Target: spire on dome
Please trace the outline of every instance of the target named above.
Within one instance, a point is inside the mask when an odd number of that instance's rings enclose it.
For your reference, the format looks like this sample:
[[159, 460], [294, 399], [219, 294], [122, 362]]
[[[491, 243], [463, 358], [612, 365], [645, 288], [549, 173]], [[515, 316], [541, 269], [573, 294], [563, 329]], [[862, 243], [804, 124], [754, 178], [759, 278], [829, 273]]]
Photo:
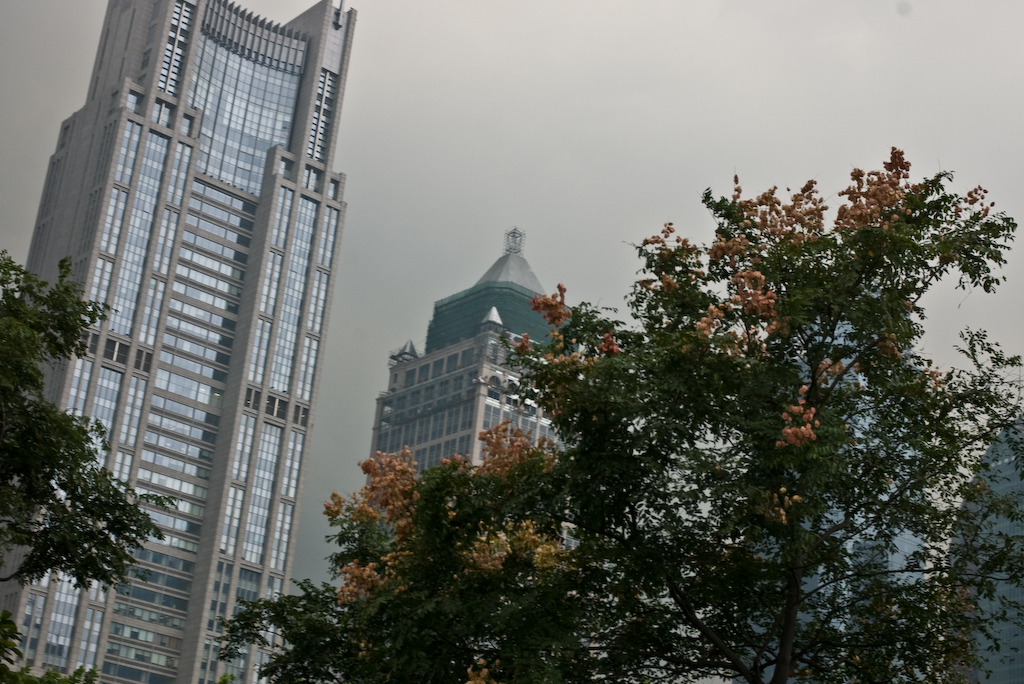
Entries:
[[522, 254], [525, 241], [525, 232], [514, 226], [509, 230], [505, 232], [504, 254]]
[[511, 282], [519, 285], [536, 294], [541, 294], [545, 291], [526, 259], [522, 255], [523, 248], [525, 243], [525, 232], [514, 227], [505, 233], [504, 244], [504, 253], [477, 282], [477, 285], [488, 282]]
[[472, 287], [435, 302], [434, 313], [428, 328], [424, 354], [431, 354], [446, 347], [486, 332], [501, 335], [521, 335], [527, 332], [532, 340], [549, 340], [550, 329], [543, 317], [531, 307], [531, 301], [546, 291], [522, 254], [526, 233], [515, 226], [504, 232], [504, 252]]

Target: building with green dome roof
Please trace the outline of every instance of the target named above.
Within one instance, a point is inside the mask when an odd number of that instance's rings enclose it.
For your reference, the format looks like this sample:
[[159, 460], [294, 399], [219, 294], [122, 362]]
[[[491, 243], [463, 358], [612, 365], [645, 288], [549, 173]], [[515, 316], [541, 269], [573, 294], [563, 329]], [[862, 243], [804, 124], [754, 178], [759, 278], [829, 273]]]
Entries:
[[504, 253], [472, 287], [436, 302], [423, 354], [419, 354], [411, 340], [390, 356], [388, 390], [380, 393], [374, 425], [373, 451], [396, 452], [408, 446], [420, 469], [438, 464], [441, 458], [461, 454], [478, 463], [480, 456], [479, 432], [507, 419], [535, 438], [555, 438], [549, 419], [536, 407], [518, 400], [519, 372], [506, 364], [507, 349], [505, 343], [518, 341], [525, 332], [534, 340], [548, 339], [550, 328], [542, 316], [531, 308], [531, 301], [545, 290], [522, 254], [525, 234], [516, 227], [506, 232]]
[[549, 327], [541, 315], [531, 309], [531, 301], [545, 290], [522, 253], [525, 234], [516, 227], [506, 233], [505, 252], [472, 287], [435, 302], [433, 317], [428, 327], [425, 352], [429, 354], [475, 336], [481, 322], [492, 308], [496, 309], [502, 323], [507, 330], [519, 336], [527, 332], [532, 340], [547, 339]]

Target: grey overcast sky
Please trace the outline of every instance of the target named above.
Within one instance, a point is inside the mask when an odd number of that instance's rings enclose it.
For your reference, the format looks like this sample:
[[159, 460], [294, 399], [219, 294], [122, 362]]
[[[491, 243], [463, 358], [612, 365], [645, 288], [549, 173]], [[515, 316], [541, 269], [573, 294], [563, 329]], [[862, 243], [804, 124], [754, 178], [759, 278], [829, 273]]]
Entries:
[[[892, 144], [906, 150], [916, 177], [954, 169], [958, 192], [983, 183], [998, 208], [1024, 220], [1023, 3], [1016, 0], [635, 0], [631, 2], [600, 0], [354, 0], [359, 15], [342, 117], [338, 169], [348, 174], [348, 210], [312, 453], [306, 472], [296, 576], [323, 576], [326, 530], [318, 504], [334, 489], [352, 491], [363, 483], [356, 462], [368, 456], [375, 397], [387, 381], [387, 352], [411, 338], [421, 347], [434, 301], [472, 285], [501, 252], [502, 232], [514, 224], [527, 231], [526, 256], [549, 291], [564, 281], [571, 299], [619, 306], [638, 265], [630, 246], [672, 220], [684, 235], [707, 241], [714, 228], [698, 199], [705, 188], [729, 195], [735, 171], [748, 195], [776, 184], [784, 188], [814, 177], [827, 196], [844, 187], [851, 168], [879, 169]], [[0, 0], [0, 247], [25, 260], [47, 162], [61, 121], [83, 104], [106, 0]], [[1024, 282], [1024, 247], [1005, 270], [1008, 281], [995, 297], [943, 288], [927, 301], [931, 315], [926, 350], [948, 366], [960, 327], [986, 327], [1012, 352], [1024, 351], [1020, 313]], [[313, 0], [243, 0], [241, 4], [278, 22], [301, 13]]]

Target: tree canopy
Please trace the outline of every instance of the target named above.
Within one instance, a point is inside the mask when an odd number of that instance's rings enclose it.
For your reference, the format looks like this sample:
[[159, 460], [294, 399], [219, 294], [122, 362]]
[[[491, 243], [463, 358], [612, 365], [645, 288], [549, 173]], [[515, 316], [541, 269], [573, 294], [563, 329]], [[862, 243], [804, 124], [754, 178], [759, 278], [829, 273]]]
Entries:
[[963, 368], [941, 369], [917, 350], [924, 331], [922, 297], [944, 277], [957, 278], [960, 287], [993, 291], [1016, 225], [988, 202], [981, 187], [960, 196], [947, 190], [948, 172], [914, 183], [902, 153], [895, 149], [881, 172], [854, 171], [833, 221], [812, 180], [784, 201], [776, 188], [744, 200], [738, 180], [732, 198], [703, 197], [718, 226], [714, 243], [698, 248], [669, 225], [636, 248], [644, 267], [628, 299], [632, 321], [584, 304], [567, 309], [564, 290], [534, 302], [554, 328], [550, 345], [518, 344], [515, 357], [526, 379], [519, 393], [552, 415], [561, 444], [535, 444], [505, 424], [484, 434], [486, 457], [480, 466], [453, 458], [417, 476], [408, 454], [380, 454], [362, 465], [370, 480], [362, 492], [326, 503], [339, 549], [331, 559], [341, 588], [302, 586], [303, 596], [255, 603], [229, 626], [229, 656], [251, 640], [265, 640], [268, 622], [288, 634], [313, 620], [319, 628], [271, 660], [276, 673], [317, 682], [685, 682], [716, 675], [755, 684], [792, 682], [963, 682], [979, 661], [977, 634], [994, 638], [993, 619], [1020, 620], [1020, 608], [996, 583], [1020, 587], [1024, 540], [995, 529], [996, 518], [1024, 521], [1018, 497], [993, 493], [987, 450], [1001, 438], [1016, 456], [1020, 358], [1007, 356], [979, 330], [962, 333]]
[[0, 409], [0, 580], [33, 581], [52, 571], [61, 572], [81, 587], [95, 581], [110, 585], [124, 580], [135, 561], [131, 552], [152, 536], [162, 538], [162, 533], [137, 503], [166, 504], [169, 498], [137, 494], [98, 463], [98, 452], [106, 448], [102, 426], [65, 412], [44, 399], [44, 366], [63, 364], [86, 352], [85, 337], [87, 329], [105, 317], [104, 305], [82, 300], [80, 288], [71, 278], [70, 261], [62, 260], [57, 282], [50, 286], [18, 266], [6, 252], [0, 252]]

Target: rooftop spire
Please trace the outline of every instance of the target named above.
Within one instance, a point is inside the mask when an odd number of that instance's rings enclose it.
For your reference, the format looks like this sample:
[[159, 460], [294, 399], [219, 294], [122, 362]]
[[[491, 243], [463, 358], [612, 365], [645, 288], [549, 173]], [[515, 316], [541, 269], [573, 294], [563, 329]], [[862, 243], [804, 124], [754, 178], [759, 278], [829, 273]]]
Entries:
[[513, 227], [505, 232], [504, 245], [504, 253], [477, 282], [478, 285], [485, 282], [511, 282], [526, 288], [535, 293], [543, 293], [544, 289], [536, 277], [522, 253], [525, 241], [525, 232], [517, 227]]
[[496, 307], [492, 306], [487, 314], [483, 319], [482, 323], [495, 323], [499, 325], [504, 325], [499, 313]]
[[522, 254], [525, 241], [525, 232], [514, 226], [506, 232], [504, 242], [504, 254]]

